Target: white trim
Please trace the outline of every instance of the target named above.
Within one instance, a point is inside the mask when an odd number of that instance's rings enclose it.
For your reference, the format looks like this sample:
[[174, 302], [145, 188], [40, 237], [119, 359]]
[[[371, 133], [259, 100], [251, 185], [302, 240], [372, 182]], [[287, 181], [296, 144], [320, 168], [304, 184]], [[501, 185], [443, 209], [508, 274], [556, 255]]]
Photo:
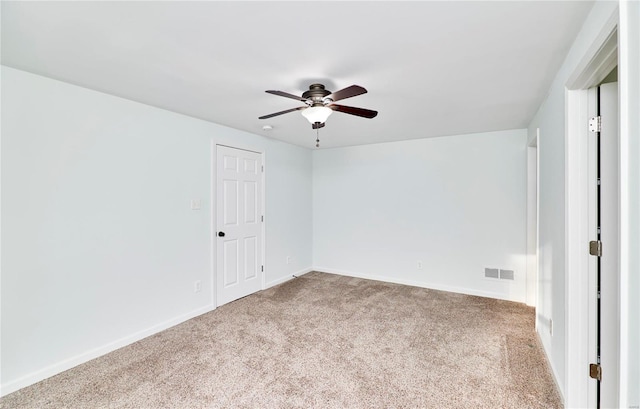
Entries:
[[[521, 300], [513, 299], [505, 296], [501, 294], [487, 291], [480, 291], [463, 287], [443, 285], [429, 283], [412, 280], [399, 279], [391, 277], [341, 270], [328, 267], [314, 267], [313, 271], [365, 279], [385, 282], [405, 285], [436, 290], [483, 297], [523, 303]], [[499, 282], [509, 282], [509, 280], [502, 280]]]
[[595, 385], [588, 376], [587, 369], [590, 362], [590, 306], [589, 299], [590, 285], [588, 272], [591, 264], [586, 246], [589, 240], [589, 188], [588, 177], [589, 133], [586, 126], [589, 115], [589, 95], [587, 89], [596, 85], [617, 65], [617, 41], [618, 9], [616, 8], [586, 52], [565, 85], [565, 249], [566, 253], [565, 264], [565, 387], [564, 391], [565, 407], [571, 408], [593, 407], [595, 403]]
[[209, 312], [215, 309], [213, 305], [209, 305], [163, 322], [141, 331], [136, 332], [114, 341], [46, 367], [21, 377], [6, 384], [3, 384], [1, 388], [3, 396], [72, 368], [109, 353], [160, 332], [182, 323], [188, 320]]
[[286, 282], [315, 270], [312, 268], [306, 268], [294, 273], [290, 275], [287, 275], [278, 279], [270, 281], [271, 282], [266, 283], [266, 285], [265, 289], [271, 288], [272, 287]]
[[565, 404], [564, 396], [562, 396], [561, 391], [562, 390], [559, 383], [558, 384], [557, 372], [552, 362], [544, 349], [544, 344], [540, 335], [537, 331], [535, 333], [538, 341], [542, 348], [543, 355], [544, 359], [549, 366], [552, 373], [552, 378], [558, 392], [560, 393], [563, 405], [565, 405], [564, 407], [568, 409], [568, 407]]
[[[526, 280], [526, 294], [525, 298], [527, 305], [536, 307], [537, 301], [537, 279], [538, 275], [537, 262], [538, 245], [537, 241], [538, 219], [538, 171], [537, 164], [538, 160], [537, 141], [537, 136], [527, 147], [527, 257]], [[539, 127], [536, 133], [539, 134]]]
[[640, 108], [640, 81], [637, 74], [640, 69], [640, 3], [636, 1], [620, 1], [619, 47], [620, 125], [620, 280], [620, 392], [619, 400], [620, 407], [627, 408], [640, 407], [640, 356], [638, 345], [640, 341], [640, 318], [638, 318], [640, 289], [640, 209], [640, 142], [638, 137], [640, 133], [640, 120], [637, 115]]
[[218, 146], [241, 150], [242, 150], [262, 155], [265, 152], [253, 148], [248, 145], [241, 145], [243, 146], [225, 144], [223, 143], [215, 143], [217, 147]]
[[266, 215], [266, 190], [267, 192], [266, 175], [267, 170], [266, 161], [266, 154], [265, 150], [260, 152], [261, 157], [261, 161], [262, 185], [261, 206], [262, 212], [261, 217], [263, 218], [261, 222], [262, 226], [262, 246], [261, 250], [263, 271], [262, 272], [262, 281], [261, 285], [263, 290], [267, 288], [266, 283], [266, 278], [268, 267], [267, 268], [266, 245], [267, 238], [266, 231], [266, 225], [268, 221]]
[[[536, 273], [535, 271], [536, 279], [536, 311], [535, 330], [538, 331], [539, 320], [537, 319], [540, 300], [540, 294], [541, 292], [539, 284], [540, 270], [540, 210], [541, 206], [540, 195], [541, 168], [540, 149], [541, 143], [540, 132], [540, 128], [536, 128], [536, 147], [537, 149], [536, 156], [536, 227], [535, 257]], [[562, 390], [559, 387], [558, 390]]]
[[617, 7], [602, 28], [600, 32], [584, 55], [581, 61], [575, 68], [565, 85], [569, 90], [586, 89], [598, 85], [613, 69], [618, 63], [617, 59], [618, 43], [617, 29], [619, 16]]
[[217, 301], [216, 262], [217, 241], [216, 237], [217, 227], [217, 190], [217, 155], [217, 144], [213, 139], [210, 144], [210, 159], [211, 166], [210, 173], [211, 177], [210, 182], [210, 277], [211, 283], [210, 288], [211, 294], [211, 303], [214, 307], [218, 305]]

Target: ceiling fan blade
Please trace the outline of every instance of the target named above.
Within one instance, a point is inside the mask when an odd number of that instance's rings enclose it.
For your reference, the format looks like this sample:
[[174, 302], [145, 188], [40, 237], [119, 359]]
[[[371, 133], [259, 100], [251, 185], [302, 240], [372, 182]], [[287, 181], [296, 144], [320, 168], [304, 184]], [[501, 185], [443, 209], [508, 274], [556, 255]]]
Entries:
[[305, 109], [308, 107], [306, 106], [302, 106], [300, 107], [294, 108], [282, 111], [259, 117], [259, 119], [267, 119], [273, 117], [291, 112], [300, 110]]
[[354, 107], [332, 104], [327, 106], [335, 111], [341, 112], [371, 119], [377, 116], [378, 112], [372, 110]]
[[304, 102], [307, 100], [303, 98], [292, 94], [281, 91], [273, 90], [268, 90], [264, 92], [266, 92], [271, 94], [289, 98]]
[[353, 85], [348, 87], [341, 90], [334, 92], [326, 97], [334, 101], [338, 101], [344, 99], [367, 93], [367, 89], [357, 85]]

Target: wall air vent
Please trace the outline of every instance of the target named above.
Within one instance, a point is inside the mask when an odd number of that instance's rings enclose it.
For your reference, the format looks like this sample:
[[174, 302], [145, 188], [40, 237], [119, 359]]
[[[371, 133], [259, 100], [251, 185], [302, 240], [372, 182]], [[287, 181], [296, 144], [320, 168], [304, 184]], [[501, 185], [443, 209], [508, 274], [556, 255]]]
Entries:
[[515, 274], [514, 270], [494, 268], [484, 268], [484, 277], [488, 279], [498, 280], [502, 280], [515, 281]]
[[500, 279], [509, 280], [514, 280], [514, 271], [512, 270], [508, 270], [500, 269], [499, 276]]
[[485, 278], [489, 278], [498, 279], [499, 277], [499, 269], [495, 268], [485, 268]]

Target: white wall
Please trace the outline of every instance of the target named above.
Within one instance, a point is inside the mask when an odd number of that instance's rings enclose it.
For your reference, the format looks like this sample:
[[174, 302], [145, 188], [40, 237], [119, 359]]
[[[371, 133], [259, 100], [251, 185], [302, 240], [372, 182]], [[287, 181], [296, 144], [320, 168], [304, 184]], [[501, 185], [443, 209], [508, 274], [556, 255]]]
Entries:
[[[266, 215], [265, 220], [267, 232], [266, 253], [267, 287], [288, 280], [293, 274], [298, 275], [309, 271], [312, 265], [312, 161], [311, 150], [284, 143], [272, 142], [271, 146], [278, 148], [267, 148]], [[289, 256], [289, 264], [286, 263]]]
[[[565, 248], [564, 211], [565, 207], [564, 186], [564, 120], [562, 116], [564, 112], [564, 93], [552, 93], [547, 99], [545, 105], [550, 112], [561, 112], [559, 117], [551, 116], [545, 121], [533, 123], [529, 130], [532, 135], [536, 133], [536, 127], [540, 127], [540, 136], [538, 142], [539, 168], [539, 197], [538, 274], [537, 318], [536, 327], [548, 355], [561, 390], [564, 383], [564, 338], [565, 316], [564, 312], [565, 292], [564, 270], [565, 262]], [[551, 337], [551, 328], [554, 333]]]
[[[507, 131], [435, 138], [315, 151], [313, 155], [313, 266], [320, 270], [524, 302], [526, 298], [526, 130]], [[495, 281], [484, 278], [484, 267], [515, 269], [515, 282]], [[417, 261], [422, 261], [422, 270], [417, 267]]]
[[[266, 185], [266, 283], [281, 282], [292, 274], [306, 271], [311, 265], [311, 151], [2, 66], [2, 194], [1, 381], [4, 394], [213, 308], [211, 249], [211, 146], [216, 143], [248, 147], [265, 152]], [[202, 200], [202, 211], [190, 210], [190, 199]], [[194, 293], [194, 280], [202, 280], [202, 292]], [[291, 265], [284, 264], [287, 255], [294, 257]]]

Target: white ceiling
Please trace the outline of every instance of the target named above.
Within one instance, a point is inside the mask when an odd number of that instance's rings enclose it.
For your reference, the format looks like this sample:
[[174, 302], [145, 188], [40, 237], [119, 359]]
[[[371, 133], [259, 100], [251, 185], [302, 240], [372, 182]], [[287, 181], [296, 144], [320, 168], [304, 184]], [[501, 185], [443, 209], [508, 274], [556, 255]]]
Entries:
[[[367, 88], [370, 93], [341, 101], [340, 104], [379, 110], [379, 115], [371, 120], [334, 112], [320, 132], [322, 148], [526, 127], [539, 106], [593, 2], [573, 1], [373, 2], [270, 2], [2, 2], [2, 64], [228, 126], [310, 148], [314, 146], [315, 132], [298, 111], [267, 120], [257, 120], [259, 116], [303, 105], [297, 101], [264, 93], [268, 88], [300, 95], [312, 82], [323, 82], [332, 92], [355, 83]], [[269, 133], [261, 129], [266, 123], [274, 127]]]

